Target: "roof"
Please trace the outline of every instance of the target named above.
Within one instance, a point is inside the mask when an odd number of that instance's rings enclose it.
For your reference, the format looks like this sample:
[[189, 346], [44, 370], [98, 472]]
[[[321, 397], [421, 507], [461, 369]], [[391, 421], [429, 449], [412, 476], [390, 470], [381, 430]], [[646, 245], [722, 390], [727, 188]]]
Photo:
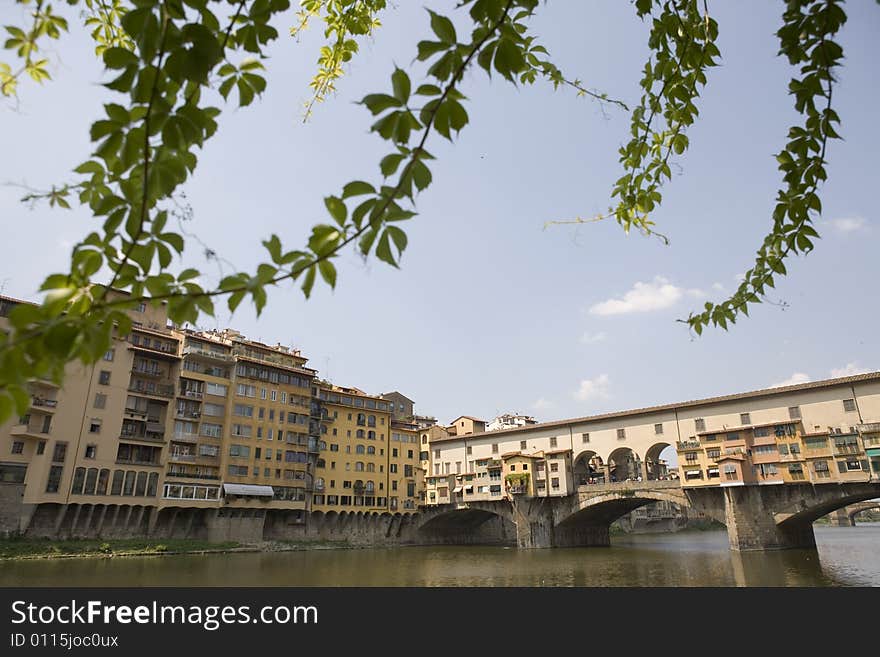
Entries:
[[384, 398], [388, 398], [389, 396], [393, 395], [414, 404], [414, 400], [407, 397], [401, 393], [397, 391], [391, 391], [393, 392], [384, 393], [380, 396]]
[[457, 421], [461, 419], [467, 419], [472, 421], [481, 423], [485, 424], [486, 422], [483, 420], [472, 416], [462, 415], [454, 419], [450, 424], [454, 424]]
[[482, 432], [436, 439], [434, 442], [444, 442], [456, 440], [471, 440], [479, 438], [493, 438], [499, 435], [529, 432], [544, 429], [563, 428], [571, 425], [603, 420], [633, 417], [665, 411], [688, 409], [723, 402], [774, 396], [794, 392], [826, 388], [869, 381], [880, 381], [880, 371], [873, 372], [788, 386], [784, 386], [700, 399], [595, 415], [548, 422], [507, 429], [502, 429], [490, 432]]

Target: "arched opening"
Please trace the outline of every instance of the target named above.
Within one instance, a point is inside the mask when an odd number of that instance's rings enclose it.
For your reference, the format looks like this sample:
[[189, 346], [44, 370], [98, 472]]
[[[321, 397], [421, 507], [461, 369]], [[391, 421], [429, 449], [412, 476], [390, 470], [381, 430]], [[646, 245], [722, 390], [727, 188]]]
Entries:
[[576, 485], [580, 486], [605, 482], [605, 473], [604, 464], [601, 458], [593, 451], [584, 451], [579, 454], [574, 462], [573, 469], [573, 473]]
[[646, 474], [649, 481], [664, 480], [668, 479], [668, 468], [675, 466], [669, 462], [675, 455], [675, 451], [669, 443], [659, 442], [653, 445], [646, 451], [642, 476]]
[[609, 455], [608, 462], [608, 470], [611, 482], [636, 481], [642, 477], [642, 462], [638, 455], [631, 449], [627, 447], [620, 447], [615, 450]]

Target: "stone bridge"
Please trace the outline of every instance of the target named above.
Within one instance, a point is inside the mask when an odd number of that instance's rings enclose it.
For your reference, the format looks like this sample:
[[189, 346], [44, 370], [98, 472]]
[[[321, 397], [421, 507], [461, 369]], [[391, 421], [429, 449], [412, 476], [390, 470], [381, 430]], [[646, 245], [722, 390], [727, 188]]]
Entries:
[[667, 501], [696, 510], [726, 525], [731, 549], [741, 551], [816, 547], [812, 524], [816, 519], [837, 509], [880, 496], [880, 482], [713, 487], [682, 489], [677, 481], [646, 481], [581, 486], [575, 494], [562, 497], [532, 497], [516, 496], [511, 500], [470, 502], [429, 508], [415, 518], [417, 535], [427, 542], [470, 543], [483, 541], [516, 543], [521, 548], [531, 548], [610, 545], [610, 524], [641, 506], [659, 501]]
[[871, 509], [880, 509], [880, 499], [869, 501], [851, 505], [837, 510], [831, 518], [833, 526], [849, 527], [856, 526], [855, 518], [858, 514]]

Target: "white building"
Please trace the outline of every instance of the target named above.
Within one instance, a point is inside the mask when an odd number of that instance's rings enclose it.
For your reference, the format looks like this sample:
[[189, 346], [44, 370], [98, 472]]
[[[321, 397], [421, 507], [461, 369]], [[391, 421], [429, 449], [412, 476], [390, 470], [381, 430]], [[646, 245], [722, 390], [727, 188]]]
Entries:
[[537, 422], [532, 416], [522, 415], [511, 413], [506, 413], [496, 417], [487, 424], [486, 428], [486, 432], [493, 431], [510, 429], [537, 424]]

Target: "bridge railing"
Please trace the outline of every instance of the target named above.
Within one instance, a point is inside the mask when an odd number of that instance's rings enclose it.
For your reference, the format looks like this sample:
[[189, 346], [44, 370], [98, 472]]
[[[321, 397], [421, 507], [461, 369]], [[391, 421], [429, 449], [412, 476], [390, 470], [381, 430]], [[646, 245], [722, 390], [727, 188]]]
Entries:
[[681, 490], [680, 480], [650, 480], [648, 481], [629, 481], [581, 485], [576, 489], [580, 493], [594, 493], [598, 491], [634, 491], [650, 489], [654, 490], [659, 489], [666, 489]]

